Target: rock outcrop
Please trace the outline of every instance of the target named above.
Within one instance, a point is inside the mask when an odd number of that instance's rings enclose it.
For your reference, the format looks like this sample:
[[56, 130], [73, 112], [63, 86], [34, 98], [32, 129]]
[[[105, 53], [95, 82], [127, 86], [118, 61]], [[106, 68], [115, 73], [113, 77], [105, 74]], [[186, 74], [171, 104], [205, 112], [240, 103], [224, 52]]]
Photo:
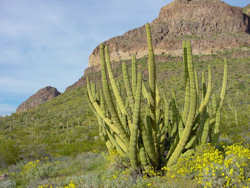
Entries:
[[[219, 0], [174, 0], [173, 2], [167, 5], [162, 8], [158, 17], [150, 23], [152, 32], [153, 42], [155, 54], [168, 54], [178, 56], [182, 54], [181, 41], [188, 38], [192, 40], [193, 54], [207, 54], [214, 53], [225, 49], [236, 48], [244, 46], [249, 46], [250, 42], [250, 19], [243, 11], [241, 7], [233, 7]], [[109, 46], [111, 61], [118, 61], [130, 58], [132, 54], [136, 54], [137, 58], [144, 57], [147, 53], [146, 35], [144, 26], [126, 32], [124, 35], [112, 38], [104, 42], [104, 44]], [[91, 67], [99, 64], [99, 49], [97, 46], [89, 57], [89, 67]]]
[[17, 112], [23, 112], [31, 109], [56, 97], [61, 94], [56, 88], [49, 86], [46, 87], [41, 89], [33, 95], [30, 97], [24, 102], [20, 105], [18, 107], [16, 111]]

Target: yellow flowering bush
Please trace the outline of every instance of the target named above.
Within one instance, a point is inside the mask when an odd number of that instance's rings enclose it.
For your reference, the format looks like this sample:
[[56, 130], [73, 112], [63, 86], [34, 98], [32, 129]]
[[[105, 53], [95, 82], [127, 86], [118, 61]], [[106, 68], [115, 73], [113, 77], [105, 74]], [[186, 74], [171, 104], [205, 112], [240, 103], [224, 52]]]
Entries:
[[240, 185], [244, 186], [244, 182], [248, 182], [249, 184], [249, 173], [250, 149], [246, 148], [239, 144], [235, 144], [233, 145], [225, 147], [224, 145], [225, 154], [224, 167], [223, 172], [226, 179], [226, 186]]
[[71, 181], [69, 184], [64, 187], [65, 188], [76, 188], [76, 185]]
[[159, 170], [158, 172], [153, 169], [153, 168], [149, 166], [145, 168], [142, 174], [143, 174], [143, 178], [146, 179], [147, 177], [151, 177], [160, 176], [161, 174], [161, 173]]
[[170, 168], [165, 167], [161, 168], [166, 172], [166, 176], [172, 178], [194, 178], [197, 182], [205, 187], [239, 187], [247, 186], [247, 182], [249, 182], [249, 168], [248, 166], [250, 158], [250, 150], [239, 144], [235, 144], [230, 146], [223, 146], [224, 152], [220, 151], [210, 144], [206, 144], [196, 149], [195, 155], [193, 155], [182, 157], [178, 160], [177, 164]]
[[37, 161], [31, 161], [27, 163], [24, 165], [21, 173], [24, 174], [26, 174], [30, 172], [31, 171], [32, 171], [37, 168], [38, 164], [39, 164], [40, 160], [35, 160]]

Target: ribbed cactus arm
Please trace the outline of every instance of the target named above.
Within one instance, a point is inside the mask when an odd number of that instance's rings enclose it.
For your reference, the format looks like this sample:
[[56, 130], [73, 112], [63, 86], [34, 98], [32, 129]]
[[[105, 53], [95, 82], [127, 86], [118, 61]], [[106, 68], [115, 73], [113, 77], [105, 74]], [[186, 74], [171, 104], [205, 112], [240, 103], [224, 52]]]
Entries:
[[114, 121], [118, 124], [120, 124], [116, 110], [115, 110], [111, 95], [111, 94], [108, 82], [108, 78], [106, 72], [106, 65], [104, 55], [104, 46], [102, 43], [100, 46], [100, 57], [101, 65], [102, 83], [102, 87], [105, 101], [109, 110], [111, 114], [114, 119]]
[[206, 87], [205, 78], [205, 74], [206, 73], [202, 72], [202, 82], [201, 80], [202, 84], [202, 88], [201, 99], [201, 104], [205, 98], [206, 92]]
[[222, 107], [226, 92], [227, 80], [228, 68], [227, 61], [228, 60], [224, 59], [224, 67], [223, 82], [222, 87], [220, 95], [220, 98], [219, 109], [223, 108]]
[[132, 70], [131, 70], [132, 72], [131, 77], [132, 87], [132, 91], [134, 99], [135, 100], [136, 91], [137, 85], [137, 68], [136, 57], [134, 54], [132, 57]]
[[196, 111], [197, 96], [195, 82], [194, 74], [194, 70], [192, 60], [191, 41], [187, 41], [187, 52], [188, 68], [190, 87], [190, 102], [189, 113], [187, 119], [186, 125], [183, 131], [182, 136], [179, 141], [173, 153], [169, 159], [167, 166], [170, 166], [174, 164], [177, 160], [185, 146], [187, 142], [191, 132], [194, 119]]
[[169, 105], [168, 101], [164, 98], [164, 124], [162, 132], [163, 130], [163, 134], [166, 134], [167, 132], [167, 130], [169, 126], [169, 112], [170, 108], [169, 110]]
[[[198, 105], [199, 98], [199, 87], [198, 74], [196, 70], [194, 69], [195, 83], [196, 87], [196, 91], [197, 95], [196, 93], [197, 97], [197, 104]], [[197, 108], [199, 107], [197, 106]]]
[[216, 109], [215, 126], [214, 124], [213, 134], [214, 134], [212, 138], [212, 142], [217, 142], [219, 138], [219, 133], [221, 117], [221, 110], [223, 103], [226, 91], [227, 79], [227, 62], [225, 58], [224, 60], [224, 67], [223, 82], [221, 91], [220, 95], [220, 99], [218, 109]]
[[101, 117], [104, 122], [109, 126], [110, 126], [111, 129], [119, 135], [120, 135], [120, 130], [113, 124], [112, 124], [111, 120], [105, 117], [105, 110], [104, 112], [94, 99], [92, 94], [91, 91], [89, 80], [87, 78], [87, 87], [89, 100], [92, 106], [95, 110], [97, 115]]
[[102, 90], [100, 88], [99, 92], [100, 100], [100, 106], [102, 110], [105, 110], [105, 102], [103, 96]]
[[145, 168], [148, 164], [147, 158], [144, 147], [141, 147], [139, 150], [139, 156], [142, 166]]
[[121, 139], [118, 135], [114, 134], [114, 139], [115, 137], [116, 142], [122, 149], [126, 154], [128, 151], [127, 144], [123, 142], [125, 141], [121, 140]]
[[124, 83], [128, 98], [129, 98], [129, 103], [132, 104], [134, 103], [134, 99], [133, 98], [131, 86], [130, 81], [128, 76], [128, 72], [126, 63], [122, 63], [122, 67], [123, 79]]
[[147, 89], [144, 82], [142, 82], [142, 93], [145, 99], [146, 97], [148, 104], [154, 105], [153, 104], [153, 100], [154, 100], [151, 94]]
[[196, 70], [197, 69], [194, 69], [195, 75], [196, 88], [197, 94], [198, 96], [199, 91], [199, 87], [198, 74]]
[[[162, 99], [160, 95], [160, 91], [157, 83], [156, 86], [156, 111], [155, 109], [156, 119], [155, 121], [157, 126], [158, 125], [160, 124], [161, 114], [162, 116], [161, 109], [161, 103]], [[160, 127], [156, 126], [156, 130], [158, 133], [159, 128]]]
[[160, 143], [163, 143], [166, 138], [168, 129], [169, 129], [169, 105], [168, 101], [164, 98], [164, 122], [162, 127], [160, 127]]
[[151, 120], [150, 116], [146, 115], [146, 116], [144, 120], [144, 124], [141, 125], [142, 133], [142, 137], [145, 150], [149, 157], [151, 162], [154, 166], [157, 166], [158, 164], [157, 155], [155, 150], [154, 139], [153, 141], [152, 126], [152, 118]]
[[[183, 122], [186, 122], [188, 114], [190, 103], [190, 98], [189, 94], [190, 96], [189, 86], [189, 82], [186, 84], [185, 92], [185, 96], [184, 101], [185, 99], [184, 103], [184, 107], [182, 115], [182, 118]], [[187, 80], [189, 81], [189, 79]]]
[[190, 95], [189, 86], [190, 85], [189, 80], [188, 71], [187, 58], [187, 54], [186, 41], [183, 41], [183, 54], [184, 70], [185, 71], [184, 74], [185, 90], [184, 107], [182, 115], [182, 118], [183, 122], [186, 122], [186, 120], [188, 113], [190, 100], [190, 96], [188, 95]]
[[210, 96], [211, 98], [212, 88], [212, 78], [211, 71], [211, 67], [209, 64], [208, 69], [208, 81], [207, 88], [204, 100], [201, 102], [199, 109], [199, 113], [202, 113], [205, 108], [207, 105], [209, 101]]
[[156, 69], [154, 55], [152, 43], [152, 40], [150, 26], [147, 22], [146, 27], [147, 40], [148, 50], [148, 64], [149, 80], [149, 85], [151, 92], [152, 95], [155, 100], [155, 94], [156, 84], [155, 86], [156, 78]]
[[187, 48], [186, 43], [187, 43], [185, 39], [182, 43], [183, 52], [183, 56], [184, 70], [184, 82], [185, 86], [187, 82], [188, 84], [188, 73], [187, 58]]
[[107, 68], [108, 73], [112, 89], [117, 102], [117, 104], [119, 108], [123, 114], [127, 114], [127, 112], [123, 101], [119, 91], [118, 87], [114, 78], [114, 75], [113, 75], [111, 66], [110, 57], [109, 53], [108, 48], [109, 47], [105, 46], [105, 57]]
[[102, 81], [102, 85], [104, 97], [108, 108], [111, 114], [112, 119], [114, 122], [115, 126], [120, 130], [120, 135], [119, 135], [127, 144], [129, 141], [128, 136], [125, 131], [124, 127], [123, 127], [119, 118], [113, 102], [110, 90], [108, 83], [108, 80], [106, 72], [106, 65], [104, 55], [104, 46], [102, 43], [100, 46], [100, 53], [101, 65]]
[[145, 25], [146, 29], [147, 40], [148, 50], [148, 63], [149, 81], [149, 86], [151, 95], [153, 99], [152, 104], [150, 104], [151, 115], [152, 121], [153, 132], [153, 136], [155, 147], [156, 155], [158, 155], [157, 159], [159, 157], [158, 153], [160, 149], [159, 145], [158, 132], [158, 128], [156, 124], [156, 69], [154, 53], [152, 43], [152, 38], [151, 33], [150, 26], [148, 23]]
[[138, 157], [137, 159], [138, 153], [138, 142], [139, 120], [140, 112], [141, 94], [142, 74], [140, 73], [138, 73], [138, 79], [135, 98], [135, 103], [134, 107], [133, 118], [132, 129], [131, 134], [129, 147], [130, 157], [130, 161], [133, 168], [137, 168], [138, 166]]
[[209, 134], [210, 118], [207, 118], [204, 124], [204, 126], [203, 130], [201, 134], [201, 144], [206, 144], [207, 142], [207, 141]]
[[117, 142], [116, 139], [118, 139], [114, 137], [108, 129], [106, 126], [106, 131], [109, 139], [113, 147], [114, 146], [115, 147], [117, 152], [122, 156], [125, 156], [125, 153], [122, 148]]

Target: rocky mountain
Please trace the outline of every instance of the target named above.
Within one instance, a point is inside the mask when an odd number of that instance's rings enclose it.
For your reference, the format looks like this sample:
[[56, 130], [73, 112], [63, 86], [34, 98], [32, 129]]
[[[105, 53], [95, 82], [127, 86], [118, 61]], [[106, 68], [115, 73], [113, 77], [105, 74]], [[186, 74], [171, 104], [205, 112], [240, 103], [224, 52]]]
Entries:
[[[155, 55], [163, 55], [182, 56], [182, 50], [181, 45], [183, 39], [190, 39], [192, 42], [193, 54], [209, 54], [214, 53], [228, 49], [250, 46], [250, 17], [243, 13], [243, 9], [239, 7], [233, 7], [220, 0], [175, 0], [161, 9], [158, 17], [150, 23], [152, 34]], [[104, 42], [104, 44], [109, 46], [111, 61], [116, 62], [123, 60], [131, 59], [132, 54], [136, 54], [137, 59], [147, 55], [146, 35], [144, 26], [128, 31], [121, 36], [114, 37]], [[84, 76], [93, 71], [99, 71], [99, 49], [97, 45], [89, 57], [89, 61], [88, 68], [85, 70]], [[85, 81], [85, 77], [83, 76], [75, 83], [67, 88], [67, 90], [83, 85]]]
[[[181, 46], [181, 42], [183, 38], [188, 38], [192, 39], [193, 54], [208, 54], [228, 48], [235, 48], [250, 44], [250, 39], [249, 35], [250, 29], [249, 17], [242, 13], [242, 9], [238, 7], [233, 7], [219, 0], [175, 0], [167, 5], [162, 7], [158, 17], [150, 23], [152, 32], [153, 41], [155, 49], [155, 54], [162, 54], [181, 55], [182, 51]], [[104, 42], [104, 44], [109, 46], [111, 60], [116, 61], [130, 58], [132, 54], [136, 54], [138, 58], [145, 56], [147, 53], [145, 28], [143, 26], [127, 32], [124, 35], [112, 38]], [[89, 57], [89, 66], [93, 66], [99, 64], [99, 49], [97, 46]]]
[[23, 112], [35, 107], [52, 99], [53, 98], [54, 98], [61, 94], [56, 88], [50, 86], [46, 86], [48, 87], [43, 88], [38, 91], [33, 95], [30, 97], [20, 105], [18, 107], [16, 111], [17, 112]]

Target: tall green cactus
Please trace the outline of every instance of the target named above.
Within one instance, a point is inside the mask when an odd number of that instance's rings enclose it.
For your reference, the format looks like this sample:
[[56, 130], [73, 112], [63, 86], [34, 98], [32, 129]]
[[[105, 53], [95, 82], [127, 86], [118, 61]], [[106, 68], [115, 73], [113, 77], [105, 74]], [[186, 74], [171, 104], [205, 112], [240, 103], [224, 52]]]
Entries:
[[138, 155], [138, 141], [139, 123], [140, 110], [141, 96], [141, 89], [142, 75], [140, 72], [138, 75], [137, 81], [137, 85], [135, 95], [135, 102], [133, 114], [133, 122], [131, 132], [129, 149], [130, 155], [131, 164], [133, 168], [137, 168], [138, 164], [137, 153]]
[[[118, 86], [111, 69], [111, 63], [108, 48], [101, 44], [100, 47], [100, 52], [102, 75], [102, 88], [98, 91], [87, 79], [88, 97], [91, 108], [97, 117], [100, 128], [100, 134], [105, 141], [109, 151], [117, 151], [121, 156], [129, 158], [132, 168], [137, 169], [146, 169], [149, 165], [155, 170], [159, 170], [163, 165], [172, 166], [178, 159], [182, 155], [192, 152], [198, 145], [218, 141], [221, 110], [226, 91], [227, 77], [227, 64], [225, 60], [223, 82], [220, 97], [217, 103], [213, 96], [213, 102], [209, 102], [212, 94], [212, 78], [211, 67], [208, 65], [208, 82], [205, 81], [205, 74], [202, 72], [201, 89], [201, 93], [198, 86], [199, 82], [199, 78], [192, 61], [191, 41], [183, 41], [183, 53], [184, 75], [185, 93], [184, 97], [185, 101], [183, 107], [177, 107], [175, 93], [169, 100], [160, 92], [156, 80], [156, 68], [151, 36], [150, 25], [146, 24], [145, 29], [146, 29], [148, 48], [148, 66], [149, 76], [148, 83], [142, 82], [142, 74], [137, 69], [136, 57], [132, 56], [132, 64], [131, 79], [129, 78], [126, 63], [122, 64], [123, 81], [126, 93], [121, 93], [121, 88]], [[146, 99], [146, 105], [141, 102], [142, 96]]]

